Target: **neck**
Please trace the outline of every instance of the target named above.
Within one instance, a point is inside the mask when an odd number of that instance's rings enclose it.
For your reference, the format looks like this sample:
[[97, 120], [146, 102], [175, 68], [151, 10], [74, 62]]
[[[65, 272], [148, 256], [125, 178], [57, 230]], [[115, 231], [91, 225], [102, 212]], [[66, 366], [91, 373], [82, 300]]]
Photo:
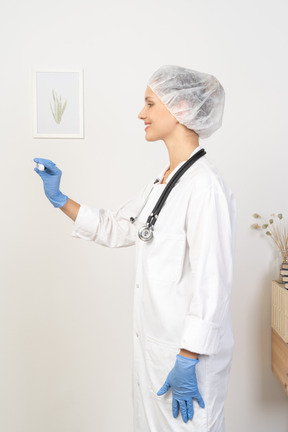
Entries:
[[181, 129], [183, 133], [179, 133], [178, 136], [170, 137], [168, 139], [164, 139], [165, 144], [167, 148], [169, 155], [170, 166], [169, 167], [169, 172], [173, 171], [178, 165], [180, 163], [187, 160], [192, 153], [199, 145], [199, 136], [195, 132], [191, 131], [187, 132], [188, 131]]

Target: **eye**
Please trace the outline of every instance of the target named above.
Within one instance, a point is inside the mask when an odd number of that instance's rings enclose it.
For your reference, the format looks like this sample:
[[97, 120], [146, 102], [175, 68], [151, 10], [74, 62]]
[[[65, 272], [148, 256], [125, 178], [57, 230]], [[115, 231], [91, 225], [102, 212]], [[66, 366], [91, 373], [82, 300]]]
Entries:
[[149, 104], [148, 102], [148, 106], [153, 106], [153, 104]]

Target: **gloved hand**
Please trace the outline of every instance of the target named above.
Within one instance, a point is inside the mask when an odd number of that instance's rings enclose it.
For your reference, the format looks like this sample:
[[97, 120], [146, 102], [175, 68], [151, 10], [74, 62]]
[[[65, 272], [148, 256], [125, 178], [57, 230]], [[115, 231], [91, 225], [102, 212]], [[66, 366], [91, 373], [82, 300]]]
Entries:
[[174, 418], [178, 417], [179, 409], [179, 404], [183, 421], [186, 423], [188, 419], [192, 420], [194, 412], [193, 409], [193, 398], [197, 399], [200, 407], [204, 408], [205, 406], [203, 399], [199, 392], [196, 376], [195, 367], [199, 360], [200, 359], [193, 359], [177, 354], [175, 365], [168, 375], [167, 379], [162, 387], [157, 393], [158, 396], [162, 395], [168, 391], [171, 386], [172, 392], [172, 410]]
[[34, 169], [39, 175], [43, 181], [45, 194], [46, 196], [55, 208], [59, 208], [65, 205], [68, 200], [68, 196], [64, 195], [59, 189], [62, 172], [56, 165], [55, 163], [49, 160], [40, 158], [34, 158], [35, 162], [43, 164], [45, 167], [45, 171], [40, 171], [36, 166]]

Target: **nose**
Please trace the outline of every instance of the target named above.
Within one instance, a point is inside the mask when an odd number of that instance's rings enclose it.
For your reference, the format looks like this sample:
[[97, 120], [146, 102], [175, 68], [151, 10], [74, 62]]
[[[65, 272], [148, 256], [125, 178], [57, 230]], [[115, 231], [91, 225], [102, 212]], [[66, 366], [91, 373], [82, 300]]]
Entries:
[[138, 115], [138, 117], [141, 121], [141, 119], [145, 119], [146, 117], [145, 110], [145, 106], [140, 112]]

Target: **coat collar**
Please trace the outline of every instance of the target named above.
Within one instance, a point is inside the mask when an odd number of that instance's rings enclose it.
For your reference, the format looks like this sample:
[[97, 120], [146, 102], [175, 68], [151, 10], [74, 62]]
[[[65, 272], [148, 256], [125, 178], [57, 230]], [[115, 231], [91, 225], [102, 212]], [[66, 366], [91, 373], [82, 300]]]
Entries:
[[[176, 172], [186, 161], [183, 161], [179, 163], [169, 175], [166, 180], [166, 182], [167, 184]], [[159, 179], [159, 183], [161, 182], [163, 178], [165, 173], [169, 168], [170, 164], [168, 163], [162, 171], [161, 170], [157, 177]], [[202, 149], [202, 147], [199, 143], [199, 145], [190, 155], [187, 160], [189, 159], [195, 154]]]

